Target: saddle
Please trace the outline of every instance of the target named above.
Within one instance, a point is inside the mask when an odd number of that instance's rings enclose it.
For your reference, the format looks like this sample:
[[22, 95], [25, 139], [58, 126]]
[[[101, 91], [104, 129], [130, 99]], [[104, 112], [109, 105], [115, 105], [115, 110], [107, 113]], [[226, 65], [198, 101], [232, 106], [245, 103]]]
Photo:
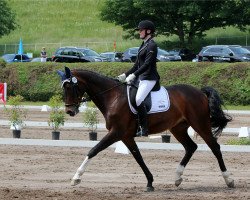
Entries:
[[[162, 86], [159, 85], [159, 89], [156, 91], [155, 92], [155, 88], [148, 94], [144, 101], [145, 105], [146, 105], [147, 113], [150, 114], [160, 112], [164, 112], [168, 110], [170, 106], [170, 102], [168, 93], [166, 89]], [[137, 107], [135, 99], [138, 87], [137, 87], [134, 85], [130, 86], [129, 84], [127, 87], [127, 94], [128, 98], [129, 106], [131, 110], [134, 114], [137, 114]]]

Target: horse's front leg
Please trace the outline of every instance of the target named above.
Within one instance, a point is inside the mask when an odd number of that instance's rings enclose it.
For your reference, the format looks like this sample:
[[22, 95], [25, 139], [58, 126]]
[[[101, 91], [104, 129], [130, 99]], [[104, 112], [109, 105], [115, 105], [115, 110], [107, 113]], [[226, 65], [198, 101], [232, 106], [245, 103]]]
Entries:
[[74, 186], [80, 183], [81, 181], [81, 176], [84, 172], [86, 168], [88, 163], [90, 162], [91, 158], [92, 158], [100, 152], [119, 140], [121, 139], [114, 137], [115, 134], [108, 133], [96, 146], [95, 146], [91, 149], [83, 162], [77, 170], [73, 178], [72, 177], [71, 185]]
[[153, 191], [154, 191], [154, 187], [152, 186], [153, 180], [154, 182], [153, 176], [146, 165], [142, 157], [137, 145], [134, 140], [134, 138], [130, 138], [122, 141], [124, 142], [124, 143], [128, 148], [137, 162], [140, 166], [144, 173], [146, 177], [148, 182], [147, 184], [147, 188], [146, 188], [148, 192]]

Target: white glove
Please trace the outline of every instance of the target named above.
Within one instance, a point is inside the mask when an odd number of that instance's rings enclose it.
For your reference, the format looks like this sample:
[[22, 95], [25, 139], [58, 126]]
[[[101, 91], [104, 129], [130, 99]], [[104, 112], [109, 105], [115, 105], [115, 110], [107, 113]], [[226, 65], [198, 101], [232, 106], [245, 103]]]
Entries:
[[117, 78], [120, 82], [124, 82], [126, 78], [126, 77], [125, 73], [122, 74], [117, 77]]
[[125, 81], [127, 84], [131, 84], [131, 83], [135, 78], [136, 76], [134, 74], [130, 74], [126, 79]]

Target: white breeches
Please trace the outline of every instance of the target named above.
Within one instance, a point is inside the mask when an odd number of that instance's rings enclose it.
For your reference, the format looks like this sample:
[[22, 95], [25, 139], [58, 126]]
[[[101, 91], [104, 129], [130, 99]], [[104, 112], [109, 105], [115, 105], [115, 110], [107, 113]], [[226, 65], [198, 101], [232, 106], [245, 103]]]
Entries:
[[149, 93], [153, 88], [156, 83], [156, 81], [154, 80], [140, 80], [138, 90], [136, 96], [136, 105], [139, 106], [145, 99]]
[[43, 58], [42, 56], [41, 61], [42, 62], [46, 62], [47, 58]]

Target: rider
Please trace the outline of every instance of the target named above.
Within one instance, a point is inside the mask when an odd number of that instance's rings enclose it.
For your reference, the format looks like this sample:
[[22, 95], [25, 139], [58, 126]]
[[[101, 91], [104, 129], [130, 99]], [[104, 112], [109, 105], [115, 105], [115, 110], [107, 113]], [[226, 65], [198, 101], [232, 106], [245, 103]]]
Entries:
[[155, 30], [155, 26], [153, 22], [148, 20], [142, 20], [139, 24], [135, 30], [139, 30], [140, 37], [143, 41], [139, 49], [136, 61], [132, 68], [128, 71], [118, 76], [119, 81], [124, 81], [128, 84], [135, 80], [139, 80], [139, 86], [136, 95], [136, 102], [138, 114], [138, 118], [140, 130], [135, 136], [147, 136], [148, 134], [147, 112], [146, 107], [144, 101], [147, 96], [154, 87], [159, 85], [159, 81], [160, 77], [157, 71], [156, 65], [157, 59], [157, 54], [158, 48], [156, 44], [153, 39]]

